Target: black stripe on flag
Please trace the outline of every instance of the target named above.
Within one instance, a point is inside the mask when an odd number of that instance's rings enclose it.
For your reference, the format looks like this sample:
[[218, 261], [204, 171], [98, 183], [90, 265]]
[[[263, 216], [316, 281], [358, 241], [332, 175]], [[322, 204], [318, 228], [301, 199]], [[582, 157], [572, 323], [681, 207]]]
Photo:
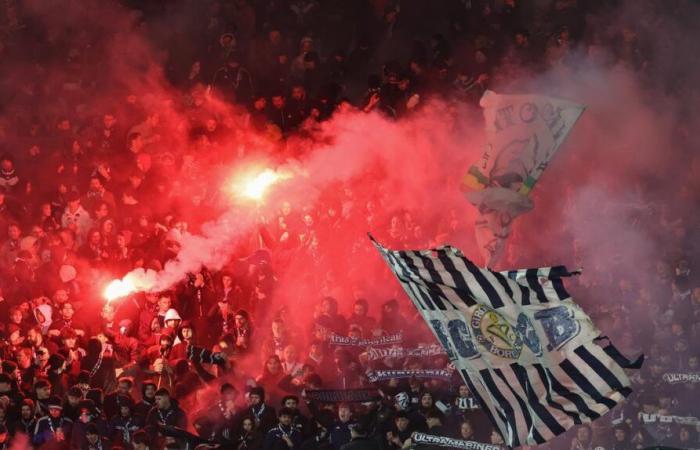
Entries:
[[552, 433], [554, 435], [558, 435], [566, 432], [565, 428], [560, 425], [557, 420], [540, 402], [532, 387], [532, 383], [528, 376], [526, 369], [517, 363], [509, 365], [520, 384], [521, 388], [526, 395], [530, 406], [542, 421]]
[[499, 308], [504, 306], [504, 304], [498, 293], [495, 289], [483, 274], [479, 268], [475, 266], [472, 262], [465, 258], [461, 258], [467, 269], [472, 275], [481, 288], [486, 294], [493, 308]]
[[530, 288], [535, 294], [537, 298], [540, 303], [546, 303], [549, 301], [542, 287], [539, 282], [538, 269], [527, 269], [526, 274], [526, 279]]
[[567, 359], [558, 364], [574, 382], [590, 397], [597, 403], [602, 404], [608, 408], [611, 409], [615, 407], [617, 403], [613, 400], [603, 396], [583, 374], [576, 368], [572, 362]]
[[552, 383], [550, 383], [549, 378], [545, 370], [541, 364], [534, 364], [533, 366], [536, 370], [540, 379], [541, 384], [546, 388], [546, 399], [549, 406], [562, 412], [569, 416], [573, 420], [575, 424], [579, 425], [583, 423], [580, 417], [580, 414], [567, 410], [563, 405], [553, 399], [552, 394], [553, 389], [556, 392]]
[[514, 409], [512, 407], [497, 387], [493, 379], [489, 370], [480, 370], [479, 372], [483, 381], [491, 395], [496, 401], [505, 414], [505, 422], [508, 423], [513, 432], [513, 441], [512, 446], [516, 447], [521, 445], [520, 443], [516, 417]]
[[571, 391], [560, 383], [550, 370], [545, 368], [545, 371], [554, 391], [560, 396], [572, 402], [580, 412], [584, 414], [592, 420], [600, 418], [600, 414], [590, 409], [584, 399], [577, 394]]
[[620, 392], [626, 397], [631, 393], [631, 389], [622, 385], [615, 375], [601, 362], [583, 346], [580, 346], [573, 351], [600, 376], [605, 380], [609, 387]]
[[455, 292], [467, 306], [472, 306], [476, 305], [476, 301], [474, 299], [474, 295], [460, 272], [456, 268], [453, 261], [447, 254], [445, 250], [440, 249], [437, 253], [439, 259], [452, 278], [456, 287]]

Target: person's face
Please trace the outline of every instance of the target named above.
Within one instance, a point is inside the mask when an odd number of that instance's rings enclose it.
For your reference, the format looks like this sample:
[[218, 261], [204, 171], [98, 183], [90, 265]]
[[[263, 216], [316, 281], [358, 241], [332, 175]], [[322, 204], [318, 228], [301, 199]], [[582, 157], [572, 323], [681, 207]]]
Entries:
[[615, 439], [619, 442], [620, 442], [624, 441], [626, 433], [623, 430], [619, 429], [615, 429], [614, 433]]
[[158, 319], [159, 318], [154, 318], [151, 324], [151, 326], [150, 328], [152, 332], [159, 332], [161, 329], [160, 323]]
[[52, 418], [56, 419], [60, 417], [62, 412], [63, 411], [59, 408], [50, 407], [49, 410], [49, 414]]
[[250, 396], [249, 394], [249, 401], [250, 405], [255, 406], [260, 405], [261, 403], [261, 398], [259, 395], [255, 394], [251, 394]]
[[4, 159], [0, 161], [0, 165], [3, 170], [5, 171], [9, 171], [13, 169], [13, 162], [7, 159]]
[[473, 433], [472, 425], [468, 422], [465, 422], [461, 424], [460, 428], [460, 432], [463, 438], [468, 438], [469, 436], [470, 438]]
[[280, 371], [281, 367], [280, 368], [280, 363], [277, 358], [270, 358], [267, 362], [266, 366], [267, 366], [268, 371], [272, 373], [277, 373]]
[[76, 346], [76, 338], [72, 337], [68, 337], [64, 339], [63, 338], [64, 345], [69, 349], [74, 349]]
[[123, 417], [129, 417], [131, 412], [129, 407], [125, 406], [121, 406], [120, 409], [120, 415]]
[[395, 421], [397, 429], [402, 432], [406, 430], [409, 424], [409, 420], [404, 417], [400, 417], [395, 420]]
[[459, 396], [463, 398], [465, 398], [469, 395], [469, 391], [467, 386], [465, 385], [461, 385], [459, 388]]
[[68, 293], [66, 290], [60, 289], [61, 290], [57, 290], [54, 294], [54, 299], [57, 303], [61, 304], [66, 302], [67, 300], [68, 302]]
[[302, 100], [305, 96], [305, 89], [301, 86], [294, 86], [292, 89], [291, 95], [293, 99], [298, 100]]
[[11, 390], [11, 387], [9, 383], [6, 383], [2, 382], [4, 383], [0, 383], [0, 392], [4, 392], [3, 393], [7, 392]]
[[586, 428], [579, 428], [577, 431], [577, 437], [579, 441], [585, 441], [587, 442], [589, 440], [590, 436], [589, 430]]
[[93, 434], [87, 433], [86, 436], [86, 438], [90, 444], [96, 444], [99, 437], [99, 435], [97, 434]]
[[244, 316], [238, 315], [236, 315], [234, 319], [236, 327], [240, 327], [239, 328], [244, 326], [247, 324], [247, 320]]
[[265, 109], [267, 102], [265, 98], [263, 97], [259, 97], [261, 98], [257, 98], [254, 103], [254, 106], [256, 110], [261, 111]]
[[363, 304], [355, 304], [353, 310], [355, 315], [359, 316], [363, 316], [366, 314], [366, 310]]
[[41, 212], [44, 217], [48, 217], [52, 215], [51, 205], [47, 203], [41, 205]]
[[95, 192], [97, 191], [101, 191], [102, 187], [101, 181], [97, 178], [92, 178], [90, 179], [89, 188], [90, 190]]
[[292, 416], [286, 414], [279, 416], [279, 421], [281, 425], [286, 426], [292, 425], [291, 424], [292, 420]]
[[282, 322], [276, 321], [272, 323], [272, 333], [276, 336], [277, 336], [281, 335], [284, 331], [284, 325]]
[[165, 312], [171, 307], [171, 299], [168, 297], [163, 296], [159, 298], [158, 303], [158, 307], [160, 311], [164, 313]]
[[253, 430], [253, 421], [249, 419], [245, 419], [242, 424], [244, 431], [249, 432]]
[[421, 404], [424, 408], [428, 408], [433, 406], [433, 400], [432, 395], [426, 394], [424, 394], [421, 398]]
[[130, 383], [121, 381], [123, 382], [118, 382], [118, 390], [119, 394], [128, 396], [130, 393], [132, 387], [131, 387]]
[[41, 387], [36, 389], [37, 398], [45, 399], [51, 396], [51, 390], [50, 386], [44, 386], [46, 387]]
[[104, 320], [108, 322], [112, 322], [114, 319], [115, 315], [115, 311], [114, 307], [108, 304], [103, 307], [101, 315]]
[[105, 128], [111, 128], [116, 122], [114, 115], [110, 114], [105, 114], [103, 117], [103, 124]]
[[90, 244], [94, 245], [98, 245], [99, 244], [101, 240], [101, 236], [99, 232], [94, 232], [90, 234]]
[[149, 384], [149, 385], [146, 386], [144, 390], [144, 396], [151, 399], [154, 398], [156, 390], [155, 386]]
[[67, 398], [69, 405], [74, 406], [74, 407], [78, 405], [81, 399], [80, 397], [72, 396], [73, 395], [68, 395]]
[[281, 34], [279, 30], [271, 30], [268, 34], [268, 38], [270, 43], [273, 44], [279, 44], [281, 41]]
[[16, 240], [20, 238], [21, 232], [20, 228], [14, 225], [12, 225], [8, 227], [8, 237], [13, 240]]
[[20, 310], [13, 310], [13, 311], [10, 318], [11, 318], [12, 322], [16, 324], [20, 324], [22, 320], [23, 316]]
[[168, 409], [170, 405], [170, 400], [168, 396], [163, 395], [159, 395], [155, 397], [155, 401], [156, 405], [159, 409]]
[[27, 405], [22, 405], [21, 410], [21, 414], [22, 418], [26, 420], [32, 417], [33, 416], [33, 412], [31, 408]]
[[341, 407], [338, 412], [338, 416], [341, 422], [345, 422], [344, 423], [349, 421], [351, 416], [351, 412], [349, 408], [345, 407]]
[[277, 95], [272, 97], [272, 103], [275, 108], [279, 109], [283, 108], [285, 104], [285, 100], [283, 96], [279, 96]]
[[295, 348], [291, 347], [287, 347], [284, 351], [284, 355], [285, 361], [296, 361], [297, 353]]
[[74, 314], [74, 310], [71, 304], [69, 303], [64, 303], [61, 309], [61, 315], [64, 320], [71, 320]]
[[298, 406], [298, 402], [294, 399], [287, 399], [284, 404], [284, 408], [285, 407], [296, 410]]
[[191, 328], [183, 328], [181, 331], [182, 335], [185, 340], [189, 340], [191, 339], [193, 335], [192, 330]]

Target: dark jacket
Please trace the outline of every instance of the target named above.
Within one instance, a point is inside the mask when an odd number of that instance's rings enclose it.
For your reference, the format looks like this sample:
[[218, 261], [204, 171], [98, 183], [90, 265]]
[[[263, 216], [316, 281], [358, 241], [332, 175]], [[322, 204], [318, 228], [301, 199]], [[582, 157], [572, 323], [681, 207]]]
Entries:
[[288, 436], [293, 443], [295, 448], [298, 448], [302, 442], [302, 437], [301, 432], [291, 426], [286, 430], [281, 424], [269, 430], [265, 437], [263, 448], [265, 450], [289, 450], [289, 446], [283, 438], [284, 435]]
[[360, 437], [352, 439], [349, 443], [343, 445], [340, 450], [381, 450], [381, 447], [378, 442], [374, 439], [370, 437]]

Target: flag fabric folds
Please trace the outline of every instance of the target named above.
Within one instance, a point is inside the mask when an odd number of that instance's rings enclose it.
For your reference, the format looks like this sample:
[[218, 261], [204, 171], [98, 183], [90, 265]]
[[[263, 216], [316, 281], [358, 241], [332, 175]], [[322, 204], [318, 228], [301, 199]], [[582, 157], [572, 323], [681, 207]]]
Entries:
[[479, 216], [475, 225], [476, 238], [487, 266], [492, 267], [502, 257], [506, 240], [510, 234], [512, 221], [518, 216], [530, 210], [533, 205], [528, 195], [584, 111], [584, 106], [566, 100], [537, 95], [503, 95], [487, 90], [479, 101], [484, 111], [486, 141], [481, 159], [471, 166], [463, 180], [463, 186], [468, 190], [466, 197], [478, 208]]
[[503, 437], [506, 444], [513, 447], [543, 443], [572, 427], [601, 417], [631, 393], [630, 382], [623, 369], [641, 367], [642, 357], [633, 363], [623, 357], [606, 338], [602, 338], [588, 316], [575, 304], [563, 285], [563, 279], [574, 274], [562, 266], [498, 272], [478, 267], [458, 250], [449, 246], [423, 251], [395, 251], [384, 248], [370, 236], [374, 244], [446, 352], [449, 358]]

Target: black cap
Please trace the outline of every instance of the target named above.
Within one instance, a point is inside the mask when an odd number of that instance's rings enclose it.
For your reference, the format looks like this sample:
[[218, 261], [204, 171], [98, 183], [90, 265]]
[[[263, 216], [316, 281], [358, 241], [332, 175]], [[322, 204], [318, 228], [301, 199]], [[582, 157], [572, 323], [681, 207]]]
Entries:
[[48, 400], [46, 405], [50, 408], [56, 408], [61, 409], [63, 408], [61, 399], [57, 396], [51, 396]]

